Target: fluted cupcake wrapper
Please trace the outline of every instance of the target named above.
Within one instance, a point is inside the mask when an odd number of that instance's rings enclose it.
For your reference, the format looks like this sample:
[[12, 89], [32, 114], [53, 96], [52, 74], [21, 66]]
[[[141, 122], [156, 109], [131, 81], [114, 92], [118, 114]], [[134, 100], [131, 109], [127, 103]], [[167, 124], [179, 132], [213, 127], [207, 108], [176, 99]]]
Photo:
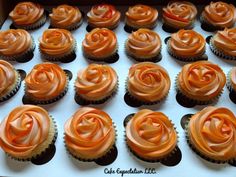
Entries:
[[90, 30], [90, 31], [96, 28], [106, 28], [112, 30], [116, 29], [119, 25], [120, 21], [120, 19], [117, 23], [112, 26], [108, 26], [104, 27], [106, 26], [102, 27], [101, 27], [94, 25], [93, 24], [88, 22], [88, 24], [87, 28], [91, 29]]
[[171, 26], [169, 23], [164, 20], [163, 21], [163, 29], [168, 32], [172, 32], [171, 33], [179, 31], [181, 29], [190, 30], [188, 29], [193, 29], [195, 25], [194, 26], [195, 20], [196, 19], [192, 20], [192, 22], [188, 25], [184, 27]]
[[143, 28], [154, 29], [157, 25], [157, 19], [154, 23], [150, 24], [141, 26], [142, 25], [138, 26], [139, 25], [135, 26], [133, 24], [133, 26], [127, 23], [126, 19], [125, 21], [125, 26], [124, 27], [126, 32], [132, 33], [130, 32], [135, 31], [136, 31], [141, 28]]
[[54, 28], [65, 29], [71, 31], [72, 31], [78, 28], [82, 25], [83, 21], [83, 16], [80, 21], [77, 23], [71, 25], [63, 28], [63, 27], [51, 24], [50, 24], [49, 28]]
[[223, 30], [224, 28], [225, 27], [216, 26], [212, 24], [211, 24], [208, 22], [207, 22], [205, 18], [201, 15], [199, 20], [200, 20], [201, 23], [203, 28], [206, 29], [207, 27], [207, 31], [211, 31], [214, 32], [212, 31]]

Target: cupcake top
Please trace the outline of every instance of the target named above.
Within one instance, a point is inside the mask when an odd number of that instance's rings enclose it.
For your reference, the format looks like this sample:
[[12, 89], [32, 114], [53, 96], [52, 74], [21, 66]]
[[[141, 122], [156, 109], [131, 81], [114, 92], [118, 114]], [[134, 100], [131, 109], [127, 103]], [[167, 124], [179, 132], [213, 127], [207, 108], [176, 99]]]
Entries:
[[234, 114], [230, 110], [226, 108], [220, 108], [209, 106], [192, 116], [189, 122], [188, 127], [188, 131], [190, 142], [193, 146], [205, 156], [214, 160], [226, 161], [232, 159], [236, 157], [236, 150], [235, 146], [236, 140], [236, 118]]
[[28, 94], [34, 98], [39, 100], [50, 99], [56, 97], [62, 93], [64, 91], [68, 81], [67, 80], [67, 76], [60, 66], [56, 64], [55, 64], [47, 62], [39, 64], [38, 64], [34, 66], [32, 70], [27, 75], [25, 79], [26, 89], [26, 94]]
[[102, 27], [110, 28], [114, 27], [119, 23], [121, 14], [120, 13], [113, 5], [105, 4], [100, 4], [102, 5], [97, 5], [92, 7], [90, 11], [87, 13], [88, 21], [89, 24], [95, 27], [97, 27], [104, 28]]
[[0, 31], [0, 55], [7, 56], [12, 56], [24, 53], [25, 52], [32, 46], [32, 39], [30, 34], [26, 31], [22, 29], [11, 29], [4, 31]]
[[93, 108], [87, 107], [83, 107], [78, 109], [72, 117], [68, 120], [66, 122], [64, 126], [65, 135], [64, 139], [67, 147], [70, 151], [73, 151], [82, 158], [91, 159], [98, 158], [105, 154], [113, 145], [115, 142], [115, 129], [113, 125], [112, 120], [109, 115], [101, 110]]
[[39, 146], [43, 144], [46, 141], [49, 134], [50, 127], [51, 121], [50, 123], [50, 118], [47, 111], [42, 108], [38, 106], [28, 105], [25, 105], [14, 108], [9, 114], [0, 124], [0, 145], [4, 151], [14, 157], [22, 157], [29, 156], [33, 151], [37, 151]]
[[215, 26], [218, 26], [223, 28], [228, 27], [232, 27], [234, 24], [236, 20], [236, 11], [235, 7], [231, 4], [228, 4], [224, 2], [219, 1], [217, 2], [212, 2], [204, 8], [204, 10], [202, 13], [203, 20], [204, 19], [209, 23]]
[[15, 24], [20, 25], [28, 25], [32, 24], [36, 22], [43, 16], [44, 12], [44, 10], [42, 6], [37, 3], [29, 2], [19, 2], [15, 7], [10, 13], [9, 15]]
[[149, 160], [153, 160], [160, 159], [167, 156], [174, 150], [177, 144], [177, 134], [173, 125], [166, 115], [160, 112], [155, 112], [147, 109], [143, 109], [136, 113], [126, 125], [126, 137], [127, 143], [131, 150], [132, 150], [139, 156], [145, 159]]
[[50, 16], [51, 24], [59, 28], [66, 28], [66, 29], [70, 26], [80, 22], [82, 18], [82, 15], [80, 11], [77, 7], [68, 5], [63, 4], [65, 5], [60, 5], [55, 8], [52, 9], [52, 13], [48, 16]]
[[148, 25], [154, 25], [156, 22], [158, 17], [158, 13], [157, 9], [151, 7], [146, 5], [139, 4], [134, 6], [129, 7], [128, 11], [125, 13], [126, 17], [126, 22], [129, 26], [142, 27], [151, 27]]
[[195, 5], [190, 2], [184, 1], [172, 1], [174, 2], [169, 2], [167, 6], [163, 8], [163, 20], [170, 25], [176, 28], [178, 27], [179, 28], [189, 26], [192, 24], [195, 19], [197, 14], [197, 10], [195, 6]]
[[114, 69], [108, 65], [94, 64], [90, 64], [88, 67], [79, 71], [77, 77], [75, 84], [75, 87], [77, 92], [80, 96], [84, 97], [89, 100], [95, 100], [100, 99], [109, 95], [113, 92], [117, 85], [118, 79], [118, 77]]
[[234, 56], [236, 56], [236, 28], [233, 28], [229, 29], [225, 28], [225, 29], [221, 31], [217, 31], [217, 32], [213, 37], [211, 41], [215, 47], [219, 50], [220, 50], [227, 55]]
[[159, 35], [155, 32], [151, 30], [142, 28], [138, 30], [129, 35], [128, 39], [126, 43], [126, 48], [129, 52], [130, 54], [138, 57], [143, 58], [153, 57], [160, 53], [161, 47], [161, 40]]
[[229, 76], [229, 80], [232, 88], [235, 92], [236, 90], [236, 67], [233, 67], [230, 72]]
[[178, 76], [178, 83], [177, 83], [181, 92], [182, 92], [189, 97], [193, 99], [203, 100], [208, 100], [212, 99], [216, 97], [221, 93], [226, 82], [226, 77], [224, 73], [220, 67], [219, 66], [208, 61], [199, 61], [193, 63], [184, 65], [181, 71]]
[[82, 45], [84, 52], [90, 56], [97, 57], [104, 57], [104, 58], [110, 55], [116, 51], [117, 47], [117, 41], [116, 34], [112, 31], [108, 29], [104, 28], [95, 28], [90, 32], [85, 35], [85, 39], [83, 40]]
[[171, 37], [168, 42], [168, 46], [169, 48], [173, 54], [174, 55], [186, 57], [193, 57], [201, 55], [205, 52], [205, 41], [204, 37], [200, 34], [192, 30], [184, 30], [182, 29], [177, 32], [172, 34]]
[[170, 78], [167, 71], [159, 65], [156, 64], [151, 62], [140, 62], [142, 63], [134, 64], [129, 70], [129, 72], [127, 84], [127, 88], [130, 94], [136, 98], [137, 98], [144, 101], [150, 102], [154, 102], [163, 98], [168, 94], [170, 87]]
[[72, 35], [68, 30], [62, 29], [48, 29], [44, 31], [42, 37], [40, 38], [39, 39], [40, 44], [39, 45], [41, 52], [48, 55], [55, 56], [64, 54], [69, 53], [73, 50], [75, 42], [75, 41]]

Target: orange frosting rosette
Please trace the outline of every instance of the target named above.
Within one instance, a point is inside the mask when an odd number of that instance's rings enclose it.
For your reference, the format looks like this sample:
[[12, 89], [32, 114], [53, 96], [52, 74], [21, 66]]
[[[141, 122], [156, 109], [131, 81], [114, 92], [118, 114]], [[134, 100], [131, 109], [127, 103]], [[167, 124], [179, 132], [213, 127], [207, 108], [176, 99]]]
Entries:
[[126, 126], [126, 141], [130, 149], [136, 154], [140, 157], [147, 160], [158, 160], [164, 158], [170, 154], [176, 147], [177, 143], [177, 134], [173, 125], [166, 115], [160, 112], [155, 112], [147, 109], [143, 109], [136, 113], [128, 122]]
[[229, 84], [230, 88], [231, 90], [232, 88], [235, 93], [236, 91], [236, 67], [233, 67], [229, 73], [229, 82], [230, 86]]
[[167, 71], [159, 65], [155, 64], [151, 62], [143, 62], [141, 63], [135, 64], [129, 69], [129, 73], [127, 83], [127, 87], [129, 94], [134, 97], [141, 101], [150, 103], [151, 102], [161, 101], [168, 93], [170, 88], [170, 78]]
[[88, 13], [87, 12], [88, 22], [91, 27], [106, 28], [112, 29], [116, 27], [117, 27], [118, 24], [120, 20], [121, 15], [119, 11], [113, 6], [108, 4], [100, 4], [102, 5], [97, 5], [92, 7], [90, 11]]
[[236, 158], [236, 150], [235, 146], [236, 140], [236, 118], [234, 114], [230, 110], [226, 108], [218, 108], [211, 106], [209, 106], [192, 116], [189, 122], [188, 127], [188, 137], [190, 141], [194, 148], [207, 158], [209, 158], [218, 161], [227, 161]]
[[156, 9], [149, 6], [139, 4], [134, 6], [129, 7], [128, 11], [125, 13], [126, 17], [126, 24], [134, 28], [151, 28], [155, 27], [157, 20], [158, 16], [158, 12]]
[[65, 139], [66, 146], [70, 153], [76, 157], [83, 160], [93, 160], [103, 156], [112, 148], [115, 143], [115, 139], [116, 135], [115, 133], [115, 129], [113, 125], [112, 120], [108, 114], [100, 110], [93, 108], [87, 107], [83, 107], [78, 109], [74, 115], [68, 120], [66, 122], [64, 126], [65, 135], [64, 139]]
[[224, 73], [220, 67], [219, 66], [208, 61], [199, 61], [191, 64], [188, 64], [184, 65], [181, 71], [178, 76], [178, 80], [177, 82], [178, 88], [181, 92], [182, 93], [188, 97], [194, 100], [205, 101], [210, 101], [220, 95], [226, 82], [226, 77]]
[[108, 65], [92, 64], [91, 64], [86, 68], [84, 69], [79, 71], [77, 77], [75, 84], [76, 93], [87, 100], [95, 101], [96, 100], [101, 100], [106, 98], [110, 96], [116, 91], [118, 82], [118, 77], [114, 69]]

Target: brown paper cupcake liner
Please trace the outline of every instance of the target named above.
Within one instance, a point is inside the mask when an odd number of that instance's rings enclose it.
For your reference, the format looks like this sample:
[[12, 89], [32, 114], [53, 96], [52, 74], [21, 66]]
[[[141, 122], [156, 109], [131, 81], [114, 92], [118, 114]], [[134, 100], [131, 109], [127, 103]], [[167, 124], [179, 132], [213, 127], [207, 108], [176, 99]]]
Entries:
[[179, 31], [181, 29], [189, 30], [194, 28], [195, 24], [194, 26], [195, 21], [194, 19], [191, 23], [191, 24], [188, 25], [182, 28], [183, 27], [179, 28], [181, 27], [176, 27], [175, 29], [175, 27], [170, 25], [163, 20], [163, 27], [162, 27], [164, 31], [171, 33], [173, 33]]
[[154, 29], [157, 25], [157, 21], [154, 23], [149, 25], [139, 26], [131, 26], [129, 23], [128, 25], [125, 19], [125, 24], [124, 29], [126, 32], [131, 33], [132, 31], [136, 31], [141, 28], [143, 28]]
[[101, 27], [94, 25], [93, 24], [88, 22], [87, 28], [86, 28], [88, 32], [89, 32], [96, 28], [106, 28], [112, 30], [116, 29], [119, 25], [120, 21], [117, 22], [117, 23], [112, 26], [102, 27]]
[[207, 30], [205, 31], [215, 32], [213, 31], [223, 30], [224, 28], [219, 26], [215, 26], [212, 24], [211, 24], [205, 20], [205, 19], [201, 14], [200, 19], [202, 29]]
[[49, 28], [54, 28], [65, 29], [71, 31], [78, 29], [82, 24], [83, 22], [83, 16], [80, 21], [78, 23], [74, 24], [71, 25], [63, 28], [63, 27], [51, 24], [50, 24]]

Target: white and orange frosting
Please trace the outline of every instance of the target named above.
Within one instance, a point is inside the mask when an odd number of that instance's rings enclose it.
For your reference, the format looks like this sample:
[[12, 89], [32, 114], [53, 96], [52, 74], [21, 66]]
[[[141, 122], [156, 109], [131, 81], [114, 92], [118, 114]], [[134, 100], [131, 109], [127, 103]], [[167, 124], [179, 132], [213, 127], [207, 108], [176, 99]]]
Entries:
[[130, 55], [141, 58], [148, 58], [157, 56], [160, 52], [161, 48], [161, 40], [159, 35], [155, 32], [151, 30], [143, 28], [140, 28], [140, 29], [136, 31], [129, 35], [128, 39], [126, 42], [126, 49]]
[[129, 121], [126, 126], [126, 139], [127, 143], [131, 150], [135, 152], [139, 156], [145, 159], [150, 160], [156, 160], [161, 159], [167, 156], [176, 148], [177, 142], [177, 134], [173, 125], [166, 115], [160, 112], [155, 112], [147, 109], [143, 109], [136, 113]]
[[31, 47], [33, 42], [30, 34], [26, 31], [22, 29], [11, 29], [4, 31], [0, 31], [0, 55], [5, 56], [13, 56], [22, 54], [28, 51]]
[[51, 121], [47, 111], [42, 108], [38, 106], [27, 105], [17, 107], [11, 111], [7, 117], [1, 122], [0, 127], [0, 145], [5, 152], [12, 156], [16, 158], [26, 157], [30, 157], [38, 147], [44, 143], [48, 139]]
[[16, 25], [21, 25], [25, 26], [26, 25], [30, 25], [35, 23], [39, 20], [40, 20], [44, 13], [44, 8], [40, 5], [38, 3], [28, 2], [19, 2], [15, 7], [10, 13], [9, 15], [13, 21]]
[[26, 94], [31, 97], [38, 100], [52, 99], [58, 96], [62, 93], [63, 93], [66, 88], [68, 83], [67, 76], [63, 70], [59, 65], [51, 63], [45, 62], [47, 63], [38, 64], [34, 66], [34, 67], [26, 77], [25, 79], [26, 89]]
[[208, 61], [200, 61], [184, 65], [181, 71], [178, 76], [178, 80], [177, 83], [178, 87], [183, 94], [195, 100], [206, 101], [210, 100], [218, 96], [219, 96], [223, 89], [226, 82], [226, 77], [224, 73], [220, 67], [219, 66]]
[[236, 117], [229, 109], [221, 107], [220, 108], [209, 106], [198, 112], [191, 117], [188, 126], [188, 134], [190, 142], [199, 152], [208, 158], [215, 160], [225, 161], [233, 159], [236, 157], [236, 149], [235, 145], [236, 141]]
[[67, 147], [70, 152], [77, 157], [84, 159], [95, 159], [100, 157], [106, 154], [111, 148], [115, 142], [115, 129], [113, 125], [112, 120], [109, 115], [101, 110], [93, 108], [87, 107], [83, 107], [78, 109], [72, 117], [68, 120], [66, 122], [64, 126], [65, 135], [64, 139]]
[[217, 2], [212, 2], [204, 8], [204, 10], [202, 13], [202, 17], [204, 20], [212, 25], [224, 28], [227, 27], [229, 28], [230, 27], [234, 26], [234, 24], [236, 20], [236, 11], [235, 7], [231, 4], [227, 4], [226, 2], [219, 1]]
[[170, 88], [171, 83], [170, 82], [170, 78], [168, 72], [162, 67], [161, 66], [151, 62], [140, 62], [142, 63], [134, 64], [129, 70], [129, 71], [127, 83], [127, 88], [129, 93], [134, 97], [142, 101], [147, 102], [153, 102], [162, 100], [168, 93]]
[[114, 69], [108, 65], [94, 64], [90, 64], [88, 67], [79, 71], [77, 77], [75, 84], [75, 88], [78, 95], [88, 100], [100, 100], [109, 96], [116, 90], [118, 82], [118, 77]]
[[236, 92], [236, 67], [234, 67], [230, 70], [229, 74], [229, 78], [228, 78], [230, 83], [230, 87]]

